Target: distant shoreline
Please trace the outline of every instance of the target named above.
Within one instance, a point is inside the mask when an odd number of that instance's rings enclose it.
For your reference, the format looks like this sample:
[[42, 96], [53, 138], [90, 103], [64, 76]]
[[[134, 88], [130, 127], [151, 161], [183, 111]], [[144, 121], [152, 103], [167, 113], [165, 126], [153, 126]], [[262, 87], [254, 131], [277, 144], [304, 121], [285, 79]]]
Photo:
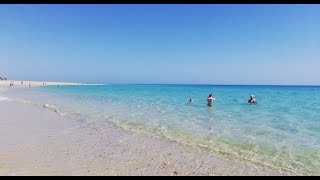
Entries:
[[[73, 85], [78, 86], [85, 85], [83, 86], [98, 85], [148, 85], [159, 85], [180, 86], [233, 86], [244, 87], [248, 86], [265, 87], [320, 87], [320, 85], [266, 85], [256, 85], [242, 84], [244, 85], [236, 84], [198, 84], [184, 83], [178, 84], [174, 83], [170, 84], [160, 83], [90, 83], [70, 82], [63, 82], [39, 81], [19, 80], [0, 80], [0, 86], [5, 85], [9, 86], [11, 82], [14, 82], [15, 87], [16, 86], [29, 86], [29, 83], [31, 83], [31, 86], [56, 86]], [[23, 82], [23, 84], [20, 83]]]
[[89, 84], [85, 83], [69, 82], [57, 82], [37, 81], [19, 80], [1, 80], [0, 83], [0, 85], [5, 86], [10, 86], [11, 83], [13, 83], [13, 86], [25, 87], [34, 86], [62, 86], [71, 85], [75, 86], [90, 85], [105, 85], [103, 84]]

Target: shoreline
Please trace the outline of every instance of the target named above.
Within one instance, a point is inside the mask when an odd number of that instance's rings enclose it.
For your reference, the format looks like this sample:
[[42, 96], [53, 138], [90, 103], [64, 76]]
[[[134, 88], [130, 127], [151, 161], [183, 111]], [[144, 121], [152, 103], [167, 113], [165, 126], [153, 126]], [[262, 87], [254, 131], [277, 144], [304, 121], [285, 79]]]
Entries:
[[0, 80], [0, 86], [8, 86], [8, 88], [13, 81], [14, 85], [14, 86], [21, 87], [29, 87], [29, 82], [31, 86], [63, 86], [70, 85], [74, 86], [91, 85], [105, 85], [103, 84], [89, 84], [85, 83], [69, 82], [53, 82], [39, 81], [35, 81], [17, 80]]
[[200, 148], [191, 147], [174, 141], [145, 134], [131, 131], [120, 128], [110, 122], [104, 124], [98, 123], [85, 123], [80, 119], [61, 116], [47, 108], [43, 107], [38, 107], [28, 104], [6, 101], [5, 99], [0, 101], [0, 111], [1, 115], [0, 130], [3, 133], [0, 139], [2, 143], [0, 147], [0, 175], [174, 175], [224, 175], [287, 175], [272, 169], [237, 159], [230, 159], [221, 155], [207, 152]]

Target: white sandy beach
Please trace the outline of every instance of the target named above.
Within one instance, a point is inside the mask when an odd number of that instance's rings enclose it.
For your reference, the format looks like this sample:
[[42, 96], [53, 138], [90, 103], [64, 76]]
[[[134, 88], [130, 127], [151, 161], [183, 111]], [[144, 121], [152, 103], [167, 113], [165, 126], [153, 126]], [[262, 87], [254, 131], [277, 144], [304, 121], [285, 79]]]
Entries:
[[47, 86], [52, 85], [83, 85], [82, 83], [68, 82], [52, 82], [38, 81], [34, 81], [18, 80], [0, 80], [0, 86], [9, 86], [11, 82], [12, 84], [13, 82], [14, 86], [29, 86], [29, 84], [32, 86], [38, 86], [49, 85]]
[[170, 175], [263, 175], [286, 175], [286, 174], [261, 166], [235, 159], [230, 159], [221, 155], [206, 152], [205, 150], [194, 148], [165, 139], [161, 139], [144, 134], [135, 133], [117, 127], [111, 123], [104, 125], [88, 124], [79, 119], [62, 116], [44, 107], [38, 107], [30, 104], [8, 101], [4, 96], [0, 101], [0, 175], [6, 176], [9, 175]]

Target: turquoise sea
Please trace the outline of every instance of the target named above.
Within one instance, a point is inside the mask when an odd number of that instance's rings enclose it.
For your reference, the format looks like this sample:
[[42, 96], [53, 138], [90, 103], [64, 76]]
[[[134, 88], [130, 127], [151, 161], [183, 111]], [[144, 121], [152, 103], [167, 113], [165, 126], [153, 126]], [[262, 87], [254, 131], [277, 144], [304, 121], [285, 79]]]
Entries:
[[[186, 144], [229, 156], [241, 159], [280, 170], [302, 175], [320, 175], [320, 87], [312, 86], [242, 86], [196, 85], [102, 85], [96, 86], [49, 86], [26, 88], [14, 88], [4, 93], [8, 98], [17, 98], [40, 105], [47, 104], [63, 115], [77, 116], [82, 118], [84, 122], [90, 123], [92, 122], [99, 123], [112, 122], [123, 128], [177, 141]], [[217, 98], [213, 107], [207, 107], [206, 97], [211, 93]], [[247, 101], [252, 93], [259, 103], [255, 105], [249, 105]], [[193, 98], [193, 104], [188, 103], [189, 98]]]

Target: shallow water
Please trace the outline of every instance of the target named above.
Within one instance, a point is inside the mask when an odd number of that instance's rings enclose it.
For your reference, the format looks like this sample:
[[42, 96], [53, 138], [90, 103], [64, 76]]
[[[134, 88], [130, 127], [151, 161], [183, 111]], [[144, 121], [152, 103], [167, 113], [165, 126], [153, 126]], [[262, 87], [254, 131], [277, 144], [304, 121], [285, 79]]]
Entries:
[[[320, 175], [320, 87], [280, 86], [217, 86], [195, 85], [107, 85], [105, 86], [53, 86], [26, 88], [13, 88], [1, 95], [13, 99], [15, 98], [40, 105], [49, 104], [49, 107], [64, 115], [79, 116], [89, 123], [93, 121], [103, 123], [107, 121], [111, 121], [124, 128], [167, 138], [194, 146], [198, 146], [230, 156], [237, 157], [260, 164], [267, 165], [277, 169], [293, 172], [299, 174]], [[209, 93], [214, 93], [216, 101], [213, 107], [207, 107], [206, 100]], [[246, 104], [251, 93], [255, 95], [259, 103], [255, 105]], [[189, 98], [193, 98], [193, 104], [188, 103]]]

